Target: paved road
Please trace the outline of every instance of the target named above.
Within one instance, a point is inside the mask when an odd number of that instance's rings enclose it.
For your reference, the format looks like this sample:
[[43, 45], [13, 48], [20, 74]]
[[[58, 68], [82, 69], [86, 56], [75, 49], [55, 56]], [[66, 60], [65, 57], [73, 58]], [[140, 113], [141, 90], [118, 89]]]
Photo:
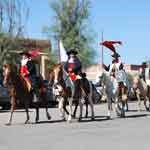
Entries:
[[[137, 105], [133, 104], [129, 104], [129, 108], [131, 111], [127, 113], [127, 117], [124, 119], [117, 118], [113, 112], [113, 120], [106, 120], [106, 104], [95, 106], [96, 120], [91, 122], [89, 119], [84, 119], [84, 121], [79, 123], [75, 120], [70, 124], [60, 121], [59, 113], [57, 109], [49, 109], [52, 117], [52, 121], [47, 121], [45, 115], [44, 111], [42, 108], [40, 117], [41, 122], [38, 124], [32, 124], [24, 125], [23, 123], [25, 119], [25, 113], [21, 110], [16, 111], [15, 114], [13, 124], [12, 126], [6, 126], [7, 121], [9, 116], [9, 112], [0, 112], [0, 150], [60, 150], [58, 149], [65, 150], [105, 150], [109, 149], [114, 150], [148, 150], [150, 147], [150, 113], [144, 111], [140, 112], [136, 111]], [[34, 110], [30, 110], [31, 117], [31, 121], [34, 122]]]

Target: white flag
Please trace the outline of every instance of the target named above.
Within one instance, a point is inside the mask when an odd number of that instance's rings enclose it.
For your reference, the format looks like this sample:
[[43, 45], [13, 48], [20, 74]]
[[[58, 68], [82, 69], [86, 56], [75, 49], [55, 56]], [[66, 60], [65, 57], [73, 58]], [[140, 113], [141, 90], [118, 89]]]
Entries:
[[59, 41], [60, 55], [60, 62], [66, 62], [68, 57], [66, 53], [65, 49], [61, 40]]

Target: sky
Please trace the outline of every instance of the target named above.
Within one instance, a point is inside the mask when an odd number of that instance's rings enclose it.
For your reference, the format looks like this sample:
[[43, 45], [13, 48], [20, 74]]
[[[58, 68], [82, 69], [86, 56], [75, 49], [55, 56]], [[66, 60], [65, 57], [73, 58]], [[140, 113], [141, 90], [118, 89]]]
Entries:
[[[103, 36], [104, 40], [117, 40], [122, 41], [123, 44], [121, 46], [117, 46], [117, 52], [121, 55], [121, 59], [124, 63], [129, 64], [140, 64], [144, 61], [150, 59], [150, 0], [91, 0], [90, 15], [91, 13], [90, 20], [90, 27], [95, 33], [96, 41], [93, 46], [97, 54], [94, 62], [101, 63], [101, 47], [99, 44], [102, 38], [102, 30], [103, 32]], [[44, 26], [48, 26], [52, 24], [53, 18], [53, 14], [49, 6], [48, 0], [27, 0], [27, 4], [30, 9], [29, 15], [29, 19], [27, 23], [26, 32], [26, 36], [32, 38], [43, 39], [47, 38], [45, 34], [41, 33]], [[108, 64], [111, 63], [111, 54], [110, 49], [104, 48], [104, 63]]]

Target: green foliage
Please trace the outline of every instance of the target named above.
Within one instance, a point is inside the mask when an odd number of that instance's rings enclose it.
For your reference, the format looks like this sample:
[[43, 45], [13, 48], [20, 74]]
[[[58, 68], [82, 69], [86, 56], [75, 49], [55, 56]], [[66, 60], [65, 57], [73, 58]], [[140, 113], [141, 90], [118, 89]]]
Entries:
[[28, 22], [27, 21], [28, 15], [28, 9], [26, 6], [25, 0], [24, 1], [20, 0], [0, 0], [0, 67], [5, 62], [13, 63], [17, 63], [18, 59], [18, 56], [12, 51], [15, 50], [19, 50], [20, 48], [20, 46], [18, 38], [23, 37], [24, 27], [25, 29], [24, 23]]
[[55, 36], [56, 34], [57, 39], [61, 39], [63, 42], [65, 49], [68, 50], [71, 48], [75, 48], [79, 53], [79, 56], [81, 60], [85, 66], [89, 64], [93, 61], [94, 52], [92, 47], [91, 44], [93, 42], [92, 33], [88, 27], [89, 27], [89, 18], [90, 14], [89, 13], [90, 5], [90, 1], [88, 0], [50, 0], [50, 6], [52, 10], [54, 13], [54, 20], [53, 25], [49, 28], [47, 28], [47, 31], [50, 32], [54, 33]]

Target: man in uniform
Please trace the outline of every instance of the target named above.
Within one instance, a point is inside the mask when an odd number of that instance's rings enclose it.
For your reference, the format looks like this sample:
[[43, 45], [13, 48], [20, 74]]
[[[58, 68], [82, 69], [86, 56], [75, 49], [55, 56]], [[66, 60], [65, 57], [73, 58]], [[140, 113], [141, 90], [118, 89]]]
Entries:
[[74, 81], [77, 79], [77, 75], [80, 75], [81, 73], [81, 71], [82, 67], [81, 62], [77, 56], [75, 56], [79, 53], [73, 49], [71, 49], [71, 50], [67, 52], [68, 58], [68, 59], [64, 67], [66, 71], [69, 75], [69, 76], [73, 82]]
[[76, 50], [72, 49], [67, 52], [68, 58], [68, 59], [64, 66], [65, 71], [67, 72], [69, 77], [71, 80], [73, 84], [72, 89], [73, 97], [74, 97], [78, 96], [74, 94], [77, 92], [75, 91], [77, 88], [77, 81], [80, 77], [80, 76], [82, 73], [82, 67], [81, 62], [77, 56], [78, 52]]
[[32, 57], [30, 53], [26, 51], [21, 53], [20, 53], [22, 57], [21, 62], [20, 73], [23, 77], [27, 83], [28, 87], [28, 90], [33, 92], [34, 96], [34, 99], [37, 99], [35, 98], [38, 93], [37, 90], [38, 90], [37, 77], [37, 73], [35, 63], [32, 59]]
[[112, 59], [112, 64], [110, 65], [109, 72], [111, 76], [112, 74], [115, 78], [115, 74], [119, 71], [119, 67], [121, 63], [120, 56], [117, 52], [114, 52], [112, 56], [113, 60]]

